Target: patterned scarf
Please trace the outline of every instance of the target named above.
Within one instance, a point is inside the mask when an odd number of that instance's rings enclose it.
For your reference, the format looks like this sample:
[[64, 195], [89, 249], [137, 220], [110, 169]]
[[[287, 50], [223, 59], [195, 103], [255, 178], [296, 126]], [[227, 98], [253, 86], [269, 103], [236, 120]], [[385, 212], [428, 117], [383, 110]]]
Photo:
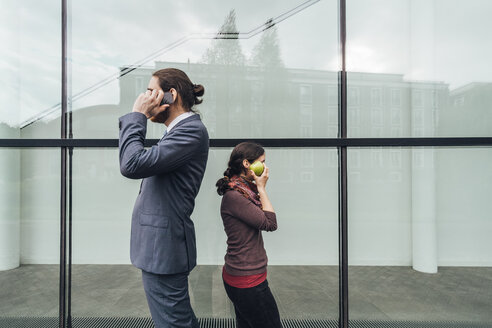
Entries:
[[228, 186], [232, 189], [237, 191], [241, 193], [245, 197], [254, 203], [257, 207], [263, 208], [258, 194], [257, 186], [253, 182], [249, 181], [243, 177], [239, 176], [234, 176], [229, 179]]

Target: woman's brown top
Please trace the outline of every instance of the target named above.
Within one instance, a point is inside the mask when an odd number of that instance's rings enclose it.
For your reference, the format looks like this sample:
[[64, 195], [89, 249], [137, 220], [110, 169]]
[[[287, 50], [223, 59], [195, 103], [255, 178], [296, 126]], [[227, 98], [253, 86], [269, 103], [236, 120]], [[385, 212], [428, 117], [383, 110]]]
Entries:
[[240, 276], [259, 274], [265, 272], [268, 260], [264, 246], [261, 231], [275, 231], [277, 227], [276, 215], [274, 212], [264, 211], [236, 190], [229, 190], [223, 196], [221, 206], [221, 215], [227, 237], [227, 252], [225, 256], [225, 269], [229, 274]]

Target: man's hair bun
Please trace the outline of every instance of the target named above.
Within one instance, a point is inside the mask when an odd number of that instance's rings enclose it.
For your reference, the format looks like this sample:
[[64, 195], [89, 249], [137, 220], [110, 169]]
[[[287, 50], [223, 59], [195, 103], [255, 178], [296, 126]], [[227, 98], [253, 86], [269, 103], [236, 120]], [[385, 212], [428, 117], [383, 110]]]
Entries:
[[197, 104], [203, 103], [201, 102], [203, 101], [202, 99], [198, 99], [198, 97], [202, 97], [204, 94], [205, 89], [204, 89], [203, 85], [199, 84], [198, 85], [194, 84], [193, 87], [193, 92], [195, 99], [194, 103]]

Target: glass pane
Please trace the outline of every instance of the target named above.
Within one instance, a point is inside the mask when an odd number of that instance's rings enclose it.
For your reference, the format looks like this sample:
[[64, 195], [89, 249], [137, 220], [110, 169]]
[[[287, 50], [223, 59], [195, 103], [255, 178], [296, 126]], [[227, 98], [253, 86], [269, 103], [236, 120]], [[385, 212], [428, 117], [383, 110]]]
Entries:
[[[250, 1], [231, 1], [225, 7], [221, 1], [195, 1], [165, 2], [152, 0], [144, 5], [136, 2], [119, 2], [117, 11], [113, 2], [73, 1], [72, 27], [74, 138], [118, 138], [117, 117], [131, 111], [137, 95], [146, 90], [151, 74], [155, 71], [169, 66], [184, 70], [195, 84], [202, 84], [205, 88], [203, 103], [195, 108], [201, 113], [211, 138], [278, 137], [337, 137], [337, 90], [338, 48], [337, 1], [298, 1], [294, 0], [278, 2]], [[148, 138], [160, 138], [165, 128], [162, 124], [148, 124]]]
[[51, 322], [56, 323], [58, 316], [59, 292], [58, 294], [59, 278], [60, 192], [60, 149], [11, 149], [2, 148], [0, 152], [0, 307], [0, 326], [11, 327], [20, 327], [31, 326], [27, 322], [34, 317], [52, 318]]
[[[270, 197], [278, 216], [279, 230], [273, 233], [263, 233], [265, 245], [269, 260], [268, 279], [282, 318], [313, 318], [336, 319], [338, 315], [338, 304], [337, 159], [336, 150], [316, 149], [266, 149], [267, 162], [271, 171], [268, 187]], [[126, 179], [119, 174], [118, 149], [79, 149], [74, 152], [74, 247], [73, 312], [74, 317], [107, 316], [132, 317], [150, 317], [142, 283], [141, 272], [130, 264], [129, 253], [131, 216], [140, 181]], [[215, 184], [218, 178], [222, 177], [231, 149], [211, 149], [206, 172], [192, 217], [194, 221], [197, 239], [198, 265], [190, 274], [190, 294], [192, 305], [197, 317], [234, 318], [234, 310], [226, 295], [221, 276], [226, 248], [226, 238], [219, 210], [221, 199], [217, 194]]]
[[[266, 149], [266, 162], [270, 169], [270, 177], [268, 183], [268, 193], [277, 214], [278, 230], [271, 233], [263, 233], [269, 263], [268, 272], [268, 281], [278, 306], [281, 318], [301, 318], [338, 319], [338, 216], [337, 179], [337, 150], [317, 149]], [[232, 148], [211, 151], [207, 170], [194, 213], [197, 233], [197, 248], [201, 265], [197, 270], [200, 274], [195, 284], [195, 307], [198, 317], [234, 317], [234, 310], [231, 306], [224, 291], [221, 275], [226, 249], [226, 237], [219, 210], [221, 199], [217, 194], [215, 184], [217, 180], [223, 176]], [[201, 273], [205, 266], [207, 271]]]
[[412, 0], [355, 0], [347, 2], [347, 57], [348, 83], [348, 125], [350, 137], [449, 137], [472, 136], [483, 137], [492, 135], [492, 100], [490, 96], [492, 88], [492, 69], [489, 63], [492, 49], [486, 41], [489, 37], [488, 32], [492, 26], [489, 13], [492, 9], [492, 4], [489, 0], [452, 1], [444, 0], [432, 1]]
[[[60, 2], [52, 2], [46, 3], [32, 0], [28, 0], [21, 3], [7, 0], [2, 2], [0, 14], [1, 27], [0, 32], [0, 64], [2, 71], [0, 78], [2, 89], [0, 96], [0, 138], [58, 138], [60, 134], [60, 122], [61, 58], [61, 11]], [[3, 132], [10, 130], [7, 134]]]
[[490, 234], [492, 228], [490, 195], [492, 191], [490, 163], [492, 159], [492, 148], [371, 148], [349, 150], [349, 267], [350, 319], [440, 322], [457, 322], [492, 323], [491, 307], [492, 303], [492, 242]]

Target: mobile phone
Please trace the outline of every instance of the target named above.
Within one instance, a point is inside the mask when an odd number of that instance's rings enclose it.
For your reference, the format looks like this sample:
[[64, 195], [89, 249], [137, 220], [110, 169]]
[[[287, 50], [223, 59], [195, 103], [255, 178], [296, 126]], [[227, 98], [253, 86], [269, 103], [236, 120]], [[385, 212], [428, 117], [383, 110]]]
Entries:
[[173, 96], [171, 92], [165, 92], [162, 100], [160, 104], [160, 106], [164, 105], [165, 104], [172, 104], [174, 101]]

